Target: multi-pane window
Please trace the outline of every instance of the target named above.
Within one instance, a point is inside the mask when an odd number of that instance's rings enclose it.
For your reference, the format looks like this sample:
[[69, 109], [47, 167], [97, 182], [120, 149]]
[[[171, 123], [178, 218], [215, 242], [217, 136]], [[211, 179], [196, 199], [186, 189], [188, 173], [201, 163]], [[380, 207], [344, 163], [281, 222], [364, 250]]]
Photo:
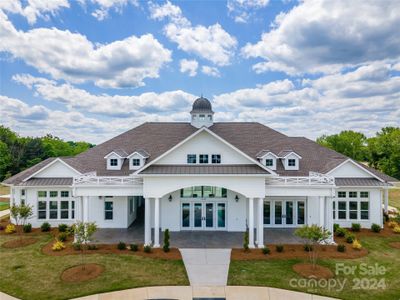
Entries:
[[20, 193], [21, 197], [25, 196], [25, 189], [21, 189]]
[[353, 191], [350, 191], [349, 194], [349, 198], [357, 198], [357, 192]]
[[60, 193], [62, 198], [69, 197], [69, 191], [61, 191]]
[[110, 159], [110, 166], [118, 166], [118, 159]]
[[45, 219], [47, 218], [46, 214], [47, 210], [47, 202], [45, 201], [38, 201], [38, 219]]
[[269, 167], [273, 166], [273, 159], [267, 159], [265, 160], [265, 164], [268, 168]]
[[51, 199], [52, 198], [58, 197], [58, 192], [56, 191], [50, 191], [49, 196], [50, 194]]
[[333, 208], [333, 219], [336, 219], [336, 202], [334, 201], [332, 202]]
[[63, 219], [68, 219], [69, 217], [69, 201], [60, 201], [60, 218]]
[[140, 159], [132, 159], [132, 166], [140, 166]]
[[134, 211], [134, 197], [130, 196], [128, 197], [129, 205], [129, 212], [131, 215]]
[[338, 198], [346, 198], [346, 192], [344, 191], [339, 191], [338, 194]]
[[352, 219], [358, 219], [358, 202], [356, 201], [349, 201], [349, 218]]
[[346, 219], [347, 206], [347, 202], [345, 201], [338, 201], [338, 219]]
[[105, 220], [113, 220], [113, 201], [105, 201], [104, 204]]
[[202, 164], [208, 164], [208, 159], [209, 155], [207, 154], [200, 154], [199, 157], [199, 163]]
[[39, 198], [46, 198], [47, 196], [47, 191], [38, 191], [37, 194]]
[[361, 201], [360, 204], [360, 218], [363, 220], [368, 220], [369, 218], [369, 202], [365, 201]]
[[288, 159], [288, 166], [292, 166], [292, 167], [296, 166], [296, 159]]
[[[37, 214], [37, 219], [49, 219], [53, 220], [62, 219], [66, 219], [70, 220], [75, 218], [75, 201], [70, 199], [70, 191], [38, 191]], [[42, 199], [48, 197], [46, 196], [49, 195], [49, 199]]]
[[188, 154], [187, 157], [187, 163], [190, 164], [196, 164], [196, 154]]
[[226, 198], [227, 196], [227, 190], [224, 188], [217, 187], [211, 186], [194, 186], [196, 187], [192, 187], [181, 189], [181, 197], [184, 198]]
[[369, 192], [363, 191], [361, 191], [360, 194], [360, 198], [368, 198], [369, 196]]
[[58, 219], [58, 201], [49, 201], [49, 219]]
[[[338, 219], [359, 220], [369, 220], [369, 199], [370, 193], [367, 191], [339, 191], [337, 195], [340, 200], [336, 203], [338, 204], [333, 203], [333, 218], [337, 217]], [[337, 205], [338, 207], [334, 206]]]
[[212, 163], [215, 164], [220, 164], [221, 162], [221, 155], [219, 154], [212, 154]]

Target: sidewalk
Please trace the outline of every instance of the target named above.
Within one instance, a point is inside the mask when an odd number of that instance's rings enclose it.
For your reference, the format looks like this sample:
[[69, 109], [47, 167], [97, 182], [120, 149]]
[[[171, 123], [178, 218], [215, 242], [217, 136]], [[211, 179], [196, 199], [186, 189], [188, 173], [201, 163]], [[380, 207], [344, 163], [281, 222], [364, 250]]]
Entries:
[[6, 210], [0, 211], [0, 219], [1, 219], [5, 216], [10, 214], [10, 210], [8, 209]]

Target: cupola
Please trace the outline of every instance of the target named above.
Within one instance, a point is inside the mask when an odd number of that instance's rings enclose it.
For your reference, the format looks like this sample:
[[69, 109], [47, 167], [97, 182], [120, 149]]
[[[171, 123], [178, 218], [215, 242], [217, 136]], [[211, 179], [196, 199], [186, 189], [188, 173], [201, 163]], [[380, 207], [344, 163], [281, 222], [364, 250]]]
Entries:
[[204, 127], [202, 126], [209, 127], [214, 124], [213, 123], [213, 116], [214, 112], [212, 110], [212, 106], [209, 100], [203, 97], [200, 97], [194, 101], [191, 112], [190, 111], [191, 117], [191, 125], [197, 128]]

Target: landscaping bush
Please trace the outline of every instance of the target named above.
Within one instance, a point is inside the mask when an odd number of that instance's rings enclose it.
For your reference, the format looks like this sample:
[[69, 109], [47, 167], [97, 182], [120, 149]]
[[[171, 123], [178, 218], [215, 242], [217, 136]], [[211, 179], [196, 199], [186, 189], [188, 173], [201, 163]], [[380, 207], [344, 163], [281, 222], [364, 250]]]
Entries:
[[313, 249], [312, 245], [307, 243], [308, 244], [304, 244], [303, 249], [304, 247], [304, 251], [309, 252], [313, 251]]
[[164, 232], [164, 240], [163, 251], [165, 252], [169, 252], [170, 250], [170, 244], [169, 240], [170, 238], [169, 229], [166, 229]]
[[58, 227], [59, 232], [67, 232], [68, 230], [68, 225], [64, 224], [59, 224]]
[[63, 242], [59, 240], [55, 240], [57, 241], [53, 244], [52, 249], [54, 251], [60, 251], [66, 248], [65, 247], [65, 246]]
[[356, 250], [361, 250], [362, 246], [360, 242], [356, 239], [355, 239], [352, 244], [352, 248]]
[[352, 223], [351, 228], [353, 232], [359, 232], [361, 229], [361, 225], [358, 223]]
[[346, 246], [342, 244], [338, 244], [337, 247], [337, 251], [340, 252], [345, 252], [346, 250]]
[[244, 251], [248, 251], [249, 249], [249, 234], [247, 230], [244, 234], [244, 238], [242, 239], [244, 239], [243, 243], [243, 247]]
[[270, 253], [270, 249], [265, 245], [262, 249], [262, 253], [265, 255], [271, 254]]
[[144, 248], [144, 252], [147, 253], [151, 253], [152, 252], [152, 248], [151, 245], [145, 245]]
[[337, 230], [339, 227], [340, 229], [340, 225], [336, 223], [333, 225], [333, 230], [335, 234]]
[[338, 228], [337, 229], [335, 233], [337, 237], [344, 237], [346, 235], [347, 231], [345, 228], [340, 227]]
[[65, 232], [61, 232], [58, 237], [58, 238], [61, 242], [65, 242], [67, 240], [68, 234]]
[[93, 244], [90, 244], [87, 246], [88, 250], [97, 250], [98, 249], [97, 245]]
[[7, 234], [11, 234], [16, 232], [16, 228], [14, 224], [9, 224], [6, 226], [5, 233]]
[[72, 245], [74, 249], [74, 250], [78, 251], [82, 250], [82, 244], [78, 243], [73, 243]]
[[399, 225], [398, 224], [396, 221], [391, 221], [389, 222], [388, 223], [388, 227], [390, 228], [394, 228]]
[[393, 228], [393, 232], [397, 234], [400, 234], [400, 226], [398, 226], [400, 225], [396, 226]]
[[49, 223], [48, 222], [44, 222], [41, 226], [41, 230], [42, 232], [46, 232], [50, 231], [51, 227]]
[[125, 243], [121, 241], [120, 241], [117, 246], [118, 249], [121, 250], [125, 250], [127, 248], [126, 243]]
[[282, 245], [276, 245], [276, 251], [279, 252], [279, 253], [284, 251], [284, 246]]
[[32, 230], [32, 226], [29, 222], [28, 224], [23, 225], [23, 232], [26, 233], [30, 233]]
[[136, 244], [131, 244], [130, 246], [130, 250], [134, 252], [137, 252], [138, 250], [138, 245]]
[[350, 244], [350, 243], [354, 243], [352, 242], [356, 239], [355, 238], [354, 234], [352, 234], [348, 232], [345, 236], [345, 238], [346, 242]]
[[381, 226], [377, 224], [372, 224], [371, 226], [371, 230], [376, 233], [379, 233], [381, 230]]
[[74, 224], [73, 223], [70, 227], [69, 226], [67, 231], [68, 235], [73, 236], [74, 236], [75, 232], [76, 225]]

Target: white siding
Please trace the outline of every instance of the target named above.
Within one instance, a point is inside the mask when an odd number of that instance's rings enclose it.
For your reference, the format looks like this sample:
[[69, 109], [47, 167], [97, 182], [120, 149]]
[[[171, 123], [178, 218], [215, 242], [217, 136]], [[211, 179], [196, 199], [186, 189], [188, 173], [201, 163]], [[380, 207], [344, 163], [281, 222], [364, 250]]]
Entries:
[[58, 161], [57, 161], [51, 165], [34, 176], [36, 178], [49, 178], [53, 177], [58, 178], [69, 178], [78, 175], [78, 173], [74, 171], [74, 170], [62, 163]]
[[338, 168], [331, 172], [329, 172], [329, 175], [336, 178], [348, 178], [353, 177], [370, 178], [372, 177], [368, 172], [364, 170], [360, 167], [355, 165], [352, 162], [348, 161]]
[[[101, 199], [98, 197], [89, 197], [89, 222], [96, 222], [99, 228], [127, 228], [129, 224], [128, 223], [128, 204], [127, 197], [117, 197], [109, 198], [101, 197]], [[105, 220], [104, 209], [104, 201], [113, 201], [113, 220]]]

